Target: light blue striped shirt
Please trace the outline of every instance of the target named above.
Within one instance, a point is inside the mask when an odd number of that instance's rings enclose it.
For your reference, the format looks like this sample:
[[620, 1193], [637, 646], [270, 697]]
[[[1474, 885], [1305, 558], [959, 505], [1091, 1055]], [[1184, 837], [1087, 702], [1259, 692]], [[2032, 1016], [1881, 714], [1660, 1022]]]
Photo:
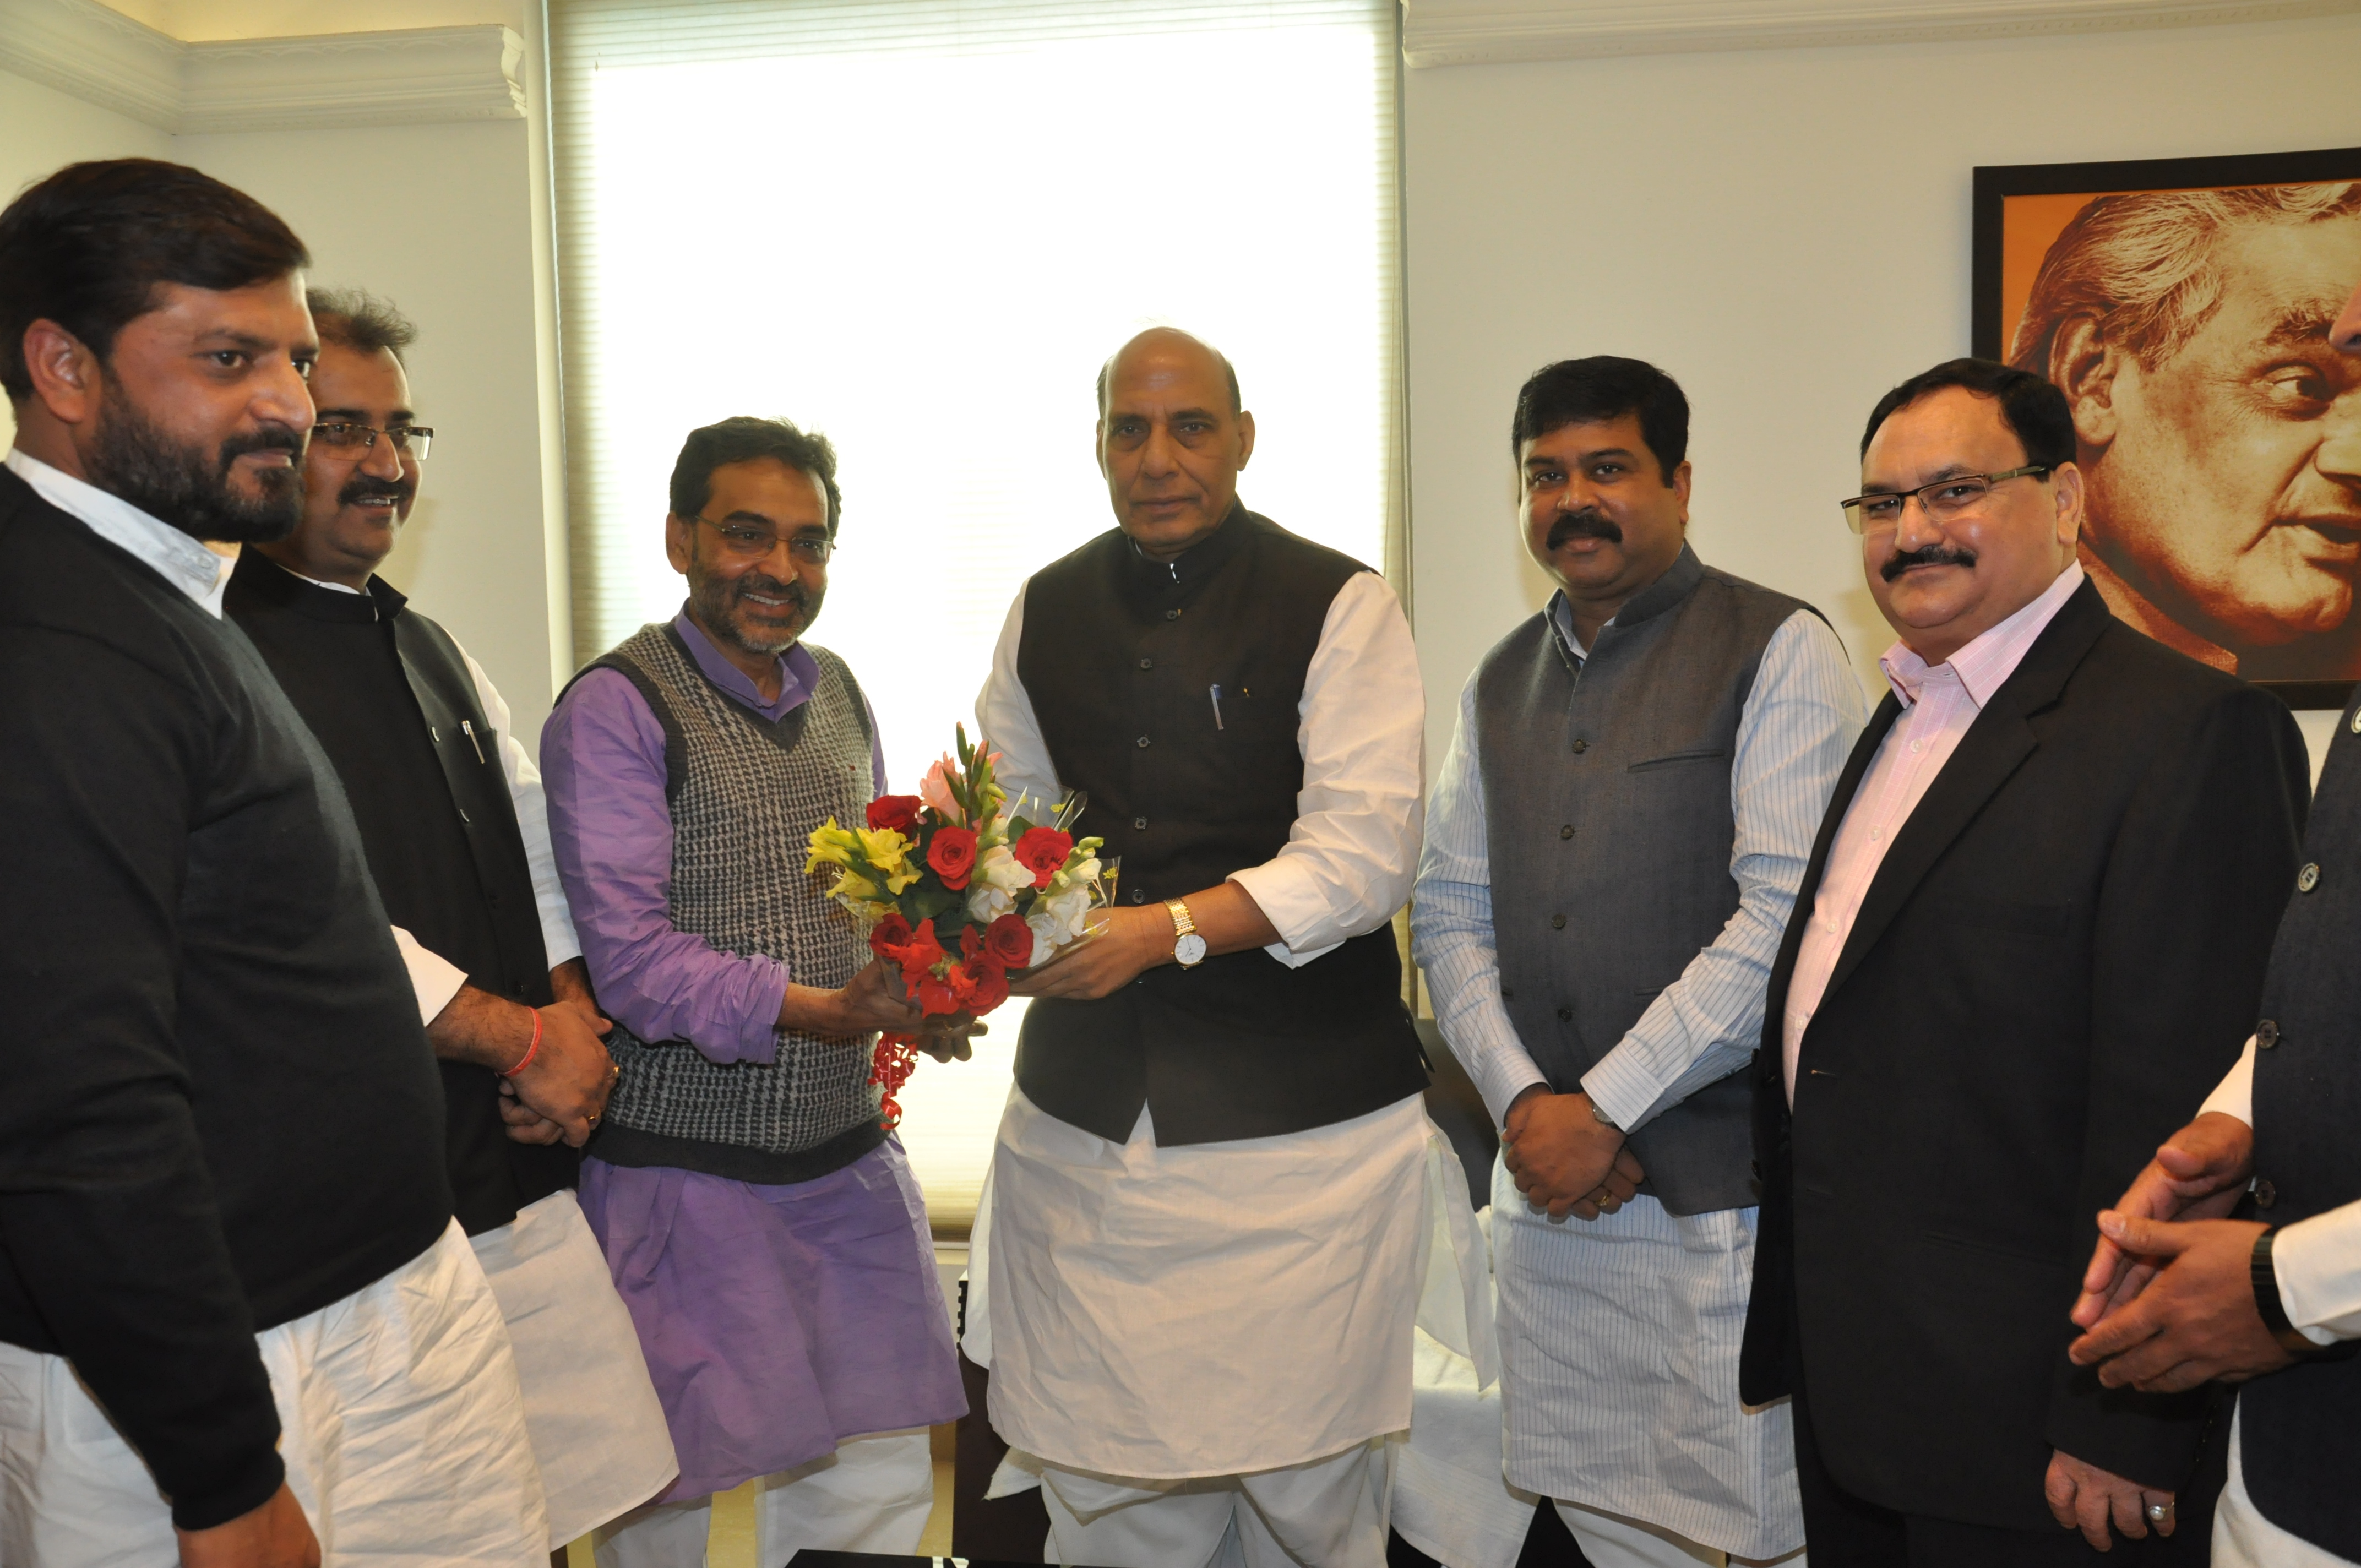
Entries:
[[[1735, 828], [1730, 863], [1741, 902], [1721, 932], [1654, 1001], [1629, 1034], [1586, 1072], [1581, 1085], [1601, 1111], [1628, 1131], [1744, 1066], [1759, 1043], [1767, 979], [1829, 796], [1866, 718], [1861, 692], [1836, 635], [1813, 613], [1799, 610], [1773, 633], [1737, 729], [1731, 785]], [[1432, 991], [1438, 1025], [1499, 1123], [1518, 1093], [1546, 1079], [1522, 1046], [1502, 1003], [1492, 917], [1487, 810], [1473, 736], [1476, 683], [1472, 674], [1462, 692], [1455, 732], [1431, 797], [1411, 918], [1413, 953]], [[1571, 655], [1584, 658], [1561, 594], [1551, 601], [1552, 622]]]

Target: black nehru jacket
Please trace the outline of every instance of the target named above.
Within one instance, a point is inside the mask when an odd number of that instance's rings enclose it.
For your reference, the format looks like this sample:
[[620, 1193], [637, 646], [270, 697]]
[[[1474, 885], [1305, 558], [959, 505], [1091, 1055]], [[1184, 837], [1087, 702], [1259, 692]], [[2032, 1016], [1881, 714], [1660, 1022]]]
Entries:
[[[439, 625], [407, 607], [403, 595], [373, 576], [367, 594], [346, 593], [306, 581], [247, 547], [227, 586], [225, 609], [255, 644], [336, 769], [350, 802], [371, 872], [390, 920], [431, 951], [466, 970], [470, 985], [535, 1007], [552, 1001], [547, 961], [528, 861], [491, 727], [481, 709], [463, 653]], [[565, 1145], [522, 1145], [506, 1137], [495, 1071], [480, 1065], [443, 1059], [447, 1162], [458, 1219], [470, 1235], [508, 1223], [521, 1208], [576, 1182], [580, 1155]]]
[[151, 1470], [182, 1529], [209, 1528], [264, 1503], [282, 1481], [276, 1409], [253, 1334], [345, 1299], [423, 1254], [447, 1226], [452, 1206], [442, 1163], [442, 1097], [409, 983], [335, 773], [247, 639], [133, 557], [0, 471], [0, 1002], [11, 1022], [0, 1052], [0, 1341], [65, 1357]]
[[[1298, 708], [1331, 603], [1362, 565], [1235, 506], [1216, 533], [1169, 565], [1147, 561], [1121, 531], [1109, 531], [1028, 581], [1017, 668], [1061, 785], [1090, 795], [1078, 831], [1100, 835], [1121, 861], [1118, 897], [1134, 905], [1182, 898], [1275, 857], [1289, 839], [1303, 780]], [[1257, 948], [1208, 959], [1192, 969], [1160, 965], [1103, 1000], [1037, 999], [1023, 1023], [1015, 1075], [1029, 1099], [1048, 1113], [1117, 1143], [1128, 1138], [1144, 1102], [1150, 1107], [1158, 1142], [1169, 1146], [1276, 1135], [1345, 1121], [1422, 1091], [1426, 1081], [1414, 1030], [1400, 1000], [1400, 964], [1390, 927], [1379, 927], [1295, 969]], [[1219, 724], [1209, 687], [1220, 686]]]

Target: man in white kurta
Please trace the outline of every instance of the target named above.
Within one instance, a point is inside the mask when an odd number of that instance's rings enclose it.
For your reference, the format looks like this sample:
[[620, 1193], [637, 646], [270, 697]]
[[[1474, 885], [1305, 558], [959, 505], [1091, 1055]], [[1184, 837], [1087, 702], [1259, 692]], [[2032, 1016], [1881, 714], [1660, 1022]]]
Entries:
[[1509, 634], [1469, 679], [1437, 788], [1413, 913], [1413, 946], [1433, 989], [1437, 1022], [1505, 1131], [1492, 1196], [1508, 1483], [1551, 1499], [1597, 1568], [1658, 1568], [1784, 1558], [1804, 1544], [1786, 1409], [1749, 1410], [1737, 1398], [1737, 1359], [1755, 1233], [1742, 1069], [1759, 1036], [1766, 982], [1825, 803], [1862, 721], [1861, 694], [1836, 636], [1809, 607], [1704, 566], [1686, 546], [1686, 400], [1668, 376], [1641, 361], [1603, 356], [1547, 367], [1523, 388], [1513, 425], [1528, 552], [1560, 586], [1544, 611]]
[[1432, 1135], [1387, 925], [1409, 890], [1419, 839], [1423, 698], [1400, 605], [1380, 577], [1236, 506], [1235, 484], [1254, 441], [1225, 360], [1185, 334], [1156, 331], [1127, 344], [1103, 378], [1100, 453], [1120, 528], [1036, 576], [1012, 609], [977, 711], [1008, 787], [1049, 801], [1085, 787], [1093, 804], [1077, 827], [1127, 861], [1103, 933], [1039, 973], [976, 1238], [968, 1347], [992, 1365], [990, 1416], [1000, 1435], [1041, 1464], [1052, 1561], [1177, 1568], [1216, 1561], [1376, 1567], [1385, 1556], [1383, 1435], [1408, 1424], [1412, 1328], [1425, 1245]]

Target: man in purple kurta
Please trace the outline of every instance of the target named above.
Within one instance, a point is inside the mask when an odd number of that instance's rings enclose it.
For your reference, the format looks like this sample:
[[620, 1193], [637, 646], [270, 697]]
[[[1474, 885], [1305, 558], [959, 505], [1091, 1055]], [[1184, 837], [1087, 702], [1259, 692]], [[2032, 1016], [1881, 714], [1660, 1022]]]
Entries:
[[775, 1564], [800, 1548], [906, 1553], [916, 1549], [933, 1502], [928, 1428], [965, 1412], [921, 1195], [867, 1079], [876, 1030], [918, 1031], [921, 1019], [850, 918], [803, 870], [807, 834], [828, 817], [855, 824], [885, 781], [873, 714], [843, 661], [798, 641], [820, 608], [839, 513], [831, 448], [784, 422], [739, 418], [691, 433], [673, 474], [666, 552], [691, 588], [681, 615], [641, 630], [588, 667], [561, 697], [542, 740], [554, 848], [621, 1076], [582, 1169], [580, 1200], [634, 1321], [680, 1458], [681, 1477], [662, 1497], [599, 1534], [600, 1568], [697, 1568], [704, 1561], [710, 1495], [759, 1477], [758, 1561]]

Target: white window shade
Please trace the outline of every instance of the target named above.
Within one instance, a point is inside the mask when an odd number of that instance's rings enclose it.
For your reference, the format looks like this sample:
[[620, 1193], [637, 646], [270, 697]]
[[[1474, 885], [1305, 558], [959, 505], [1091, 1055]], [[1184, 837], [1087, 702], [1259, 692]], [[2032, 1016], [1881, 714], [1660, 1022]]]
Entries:
[[[1143, 325], [1180, 324], [1229, 353], [1259, 429], [1241, 499], [1290, 529], [1382, 565], [1399, 517], [1399, 345], [1394, 104], [1398, 56], [1392, 0], [1112, 5], [1024, 0], [665, 4], [550, 0], [577, 653], [585, 660], [679, 607], [684, 586], [663, 554], [667, 477], [686, 432], [730, 414], [784, 415], [834, 440], [844, 501], [840, 549], [813, 640], [845, 656], [876, 707], [893, 785], [906, 791], [971, 710], [1005, 612], [1027, 575], [1113, 525], [1093, 455], [1093, 378], [1105, 356]], [[1010, 1003], [970, 1064], [922, 1064], [906, 1092], [904, 1135], [939, 1223], [956, 1230], [971, 1216], [1008, 1080], [1020, 1005]]]

